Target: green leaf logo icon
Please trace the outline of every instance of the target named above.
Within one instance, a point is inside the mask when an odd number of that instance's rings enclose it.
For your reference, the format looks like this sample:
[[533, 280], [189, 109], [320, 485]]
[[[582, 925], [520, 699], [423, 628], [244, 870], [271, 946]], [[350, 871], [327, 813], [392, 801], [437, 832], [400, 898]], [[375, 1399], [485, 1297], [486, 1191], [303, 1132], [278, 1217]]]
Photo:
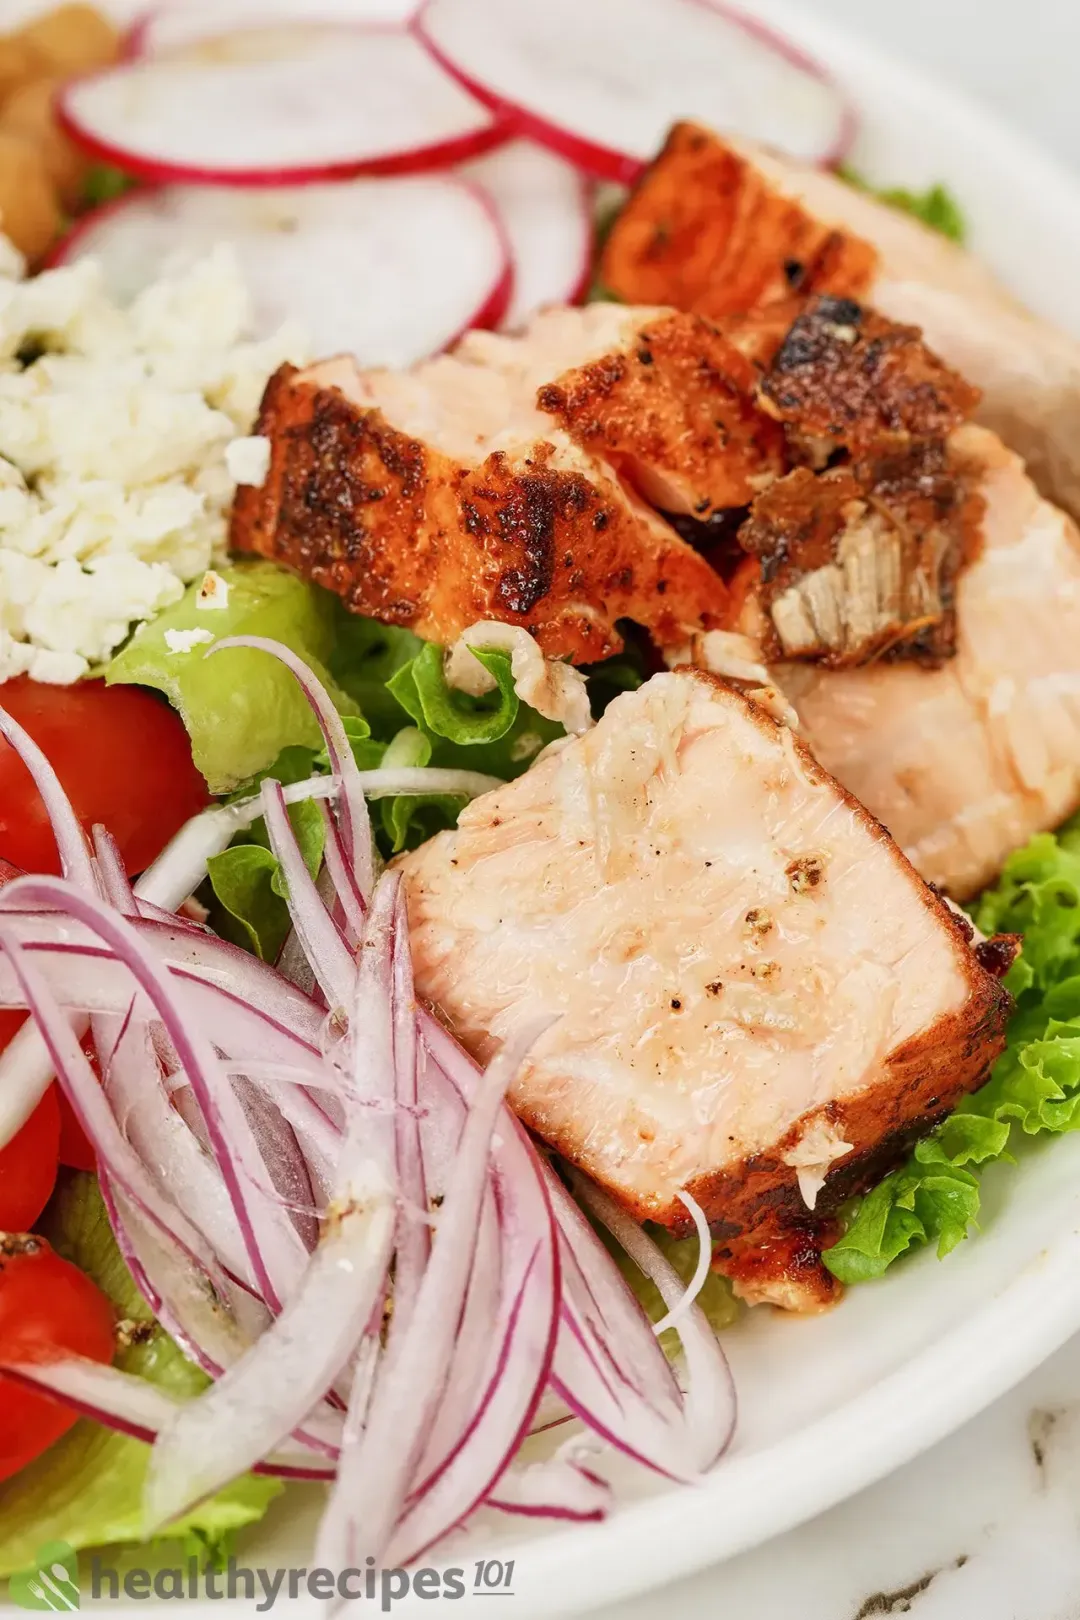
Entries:
[[51, 1542], [39, 1547], [33, 1569], [13, 1573], [10, 1582], [10, 1595], [14, 1604], [25, 1610], [70, 1611], [80, 1609], [80, 1597], [77, 1554], [68, 1543]]

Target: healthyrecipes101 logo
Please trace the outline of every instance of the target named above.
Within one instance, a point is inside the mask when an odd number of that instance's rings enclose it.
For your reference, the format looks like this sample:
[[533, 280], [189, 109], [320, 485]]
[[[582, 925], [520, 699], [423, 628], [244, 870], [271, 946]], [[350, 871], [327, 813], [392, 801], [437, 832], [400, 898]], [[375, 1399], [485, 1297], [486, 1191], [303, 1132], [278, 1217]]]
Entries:
[[[456, 1600], [472, 1594], [513, 1596], [514, 1561], [478, 1560], [467, 1568], [378, 1569], [370, 1558], [363, 1568], [350, 1568], [337, 1573], [325, 1568], [245, 1568], [231, 1558], [224, 1570], [201, 1569], [198, 1558], [188, 1559], [186, 1567], [110, 1569], [96, 1556], [92, 1557], [86, 1594], [90, 1600], [239, 1600], [254, 1604], [257, 1613], [267, 1613], [279, 1600], [295, 1602], [304, 1595], [317, 1600], [365, 1601], [385, 1613], [410, 1594], [425, 1600]], [[12, 1601], [23, 1610], [79, 1610], [83, 1594], [75, 1550], [65, 1543], [53, 1542], [39, 1548], [33, 1568], [14, 1574], [9, 1584]]]
[[10, 1581], [10, 1594], [13, 1602], [22, 1609], [59, 1611], [78, 1609], [81, 1601], [77, 1555], [70, 1545], [60, 1542], [50, 1542], [38, 1549], [34, 1568], [13, 1574]]

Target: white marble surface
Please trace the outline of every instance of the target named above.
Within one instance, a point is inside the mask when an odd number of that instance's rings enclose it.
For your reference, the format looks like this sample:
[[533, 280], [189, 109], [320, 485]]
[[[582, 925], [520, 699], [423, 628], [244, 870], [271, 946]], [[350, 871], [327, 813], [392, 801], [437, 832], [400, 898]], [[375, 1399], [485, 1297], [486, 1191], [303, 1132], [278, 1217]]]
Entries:
[[[918, 1620], [1076, 1620], [1080, 1613], [1080, 1341], [1074, 1341], [1002, 1402], [893, 1477], [796, 1531], [700, 1576], [602, 1613], [604, 1620], [853, 1620], [911, 1613]], [[1080, 170], [1080, 0], [802, 0], [806, 6], [861, 33], [984, 101]]]

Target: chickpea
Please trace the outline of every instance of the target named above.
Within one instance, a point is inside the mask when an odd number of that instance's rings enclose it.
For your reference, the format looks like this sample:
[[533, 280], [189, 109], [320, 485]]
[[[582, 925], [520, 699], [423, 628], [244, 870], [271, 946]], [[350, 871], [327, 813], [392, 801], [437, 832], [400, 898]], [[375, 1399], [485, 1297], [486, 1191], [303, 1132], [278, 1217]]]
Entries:
[[41, 60], [45, 72], [63, 76], [87, 72], [113, 63], [120, 54], [121, 35], [113, 23], [93, 6], [79, 2], [61, 5], [26, 24], [13, 37], [30, 47]]
[[0, 129], [20, 135], [37, 145], [44, 159], [47, 171], [63, 203], [71, 210], [79, 203], [89, 165], [87, 158], [61, 129], [54, 112], [54, 99], [61, 81], [53, 78], [41, 78], [23, 86], [10, 97], [0, 110]]
[[29, 41], [16, 36], [0, 36], [0, 104], [4, 103], [10, 95], [45, 71], [41, 57]]
[[31, 262], [40, 259], [58, 234], [62, 221], [59, 199], [49, 175], [43, 154], [37, 145], [16, 133], [0, 130], [0, 228]]

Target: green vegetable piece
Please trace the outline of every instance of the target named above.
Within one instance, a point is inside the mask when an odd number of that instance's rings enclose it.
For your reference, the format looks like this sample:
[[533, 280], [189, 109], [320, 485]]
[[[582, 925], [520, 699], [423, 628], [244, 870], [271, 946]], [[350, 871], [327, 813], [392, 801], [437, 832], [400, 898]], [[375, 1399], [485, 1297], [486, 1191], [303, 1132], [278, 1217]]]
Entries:
[[179, 711], [191, 738], [194, 759], [213, 793], [226, 793], [269, 767], [285, 747], [301, 744], [317, 749], [320, 738], [310, 707], [292, 673], [264, 652], [240, 648], [207, 658], [210, 643], [201, 643], [184, 652], [169, 649], [168, 633], [197, 630], [211, 633], [215, 640], [250, 634], [280, 641], [300, 655], [329, 686], [335, 701], [347, 714], [355, 709], [354, 701], [337, 691], [325, 667], [333, 646], [335, 611], [330, 595], [266, 561], [236, 563], [220, 570], [229, 588], [226, 608], [210, 610], [198, 606], [198, 581], [191, 586], [181, 601], [141, 628], [107, 666], [106, 681], [141, 684], [161, 690]]
[[509, 654], [491, 649], [470, 649], [497, 683], [496, 693], [477, 699], [449, 687], [444, 674], [442, 648], [426, 642], [416, 657], [394, 675], [388, 683], [390, 690], [413, 719], [438, 736], [467, 747], [498, 741], [506, 735], [516, 720], [520, 704], [514, 685]]
[[[597, 1233], [612, 1255], [629, 1286], [652, 1321], [657, 1322], [666, 1314], [667, 1308], [655, 1284], [639, 1270], [636, 1264], [604, 1228], [596, 1226]], [[696, 1301], [717, 1333], [730, 1326], [740, 1315], [741, 1307], [734, 1294], [731, 1281], [715, 1270], [710, 1271]], [[644, 1228], [686, 1284], [692, 1280], [699, 1258], [699, 1241], [696, 1234], [683, 1238], [677, 1238], [660, 1226], [647, 1221]], [[676, 1329], [670, 1328], [660, 1335], [660, 1344], [669, 1357], [677, 1357], [680, 1352], [680, 1341]]]
[[103, 163], [91, 165], [85, 177], [82, 188], [83, 200], [87, 208], [97, 207], [114, 200], [135, 187], [137, 183], [134, 178], [115, 166]]
[[[242, 838], [207, 863], [208, 874], [215, 896], [231, 921], [226, 935], [267, 961], [275, 961], [290, 930], [286, 885], [277, 858], [270, 850], [264, 822], [260, 818]], [[325, 825], [319, 803], [309, 800], [289, 807], [288, 813], [309, 873], [316, 878], [321, 866], [325, 844]]]
[[845, 165], [839, 170], [840, 177], [856, 188], [899, 210], [910, 214], [956, 243], [963, 244], [967, 234], [967, 223], [961, 208], [949, 190], [940, 183], [932, 185], [923, 193], [895, 187], [877, 188], [858, 171]]
[[384, 624], [350, 612], [335, 599], [334, 647], [330, 657], [330, 670], [341, 689], [353, 699], [370, 725], [371, 735], [387, 741], [412, 717], [397, 701], [389, 684], [394, 675], [417, 656], [424, 643], [410, 631]]
[[1009, 859], [997, 884], [984, 894], [973, 909], [977, 926], [985, 933], [1005, 932], [1023, 935], [1023, 950], [1005, 981], [1017, 999], [1006, 1046], [987, 1084], [962, 1102], [932, 1135], [918, 1144], [907, 1163], [849, 1209], [845, 1234], [822, 1258], [843, 1283], [861, 1282], [882, 1275], [900, 1255], [934, 1242], [943, 1257], [967, 1235], [979, 1215], [981, 1170], [993, 1162], [1009, 1159], [1014, 1132], [1030, 1138], [1080, 1129], [1080, 823], [1077, 819], [1057, 835], [1041, 834]]
[[565, 733], [561, 725], [546, 719], [516, 697], [508, 654], [484, 648], [476, 654], [496, 680], [498, 690], [479, 700], [450, 688], [444, 679], [442, 650], [433, 644], [424, 644], [419, 654], [392, 677], [389, 684], [398, 702], [415, 724], [432, 737], [432, 766], [470, 769], [508, 780], [522, 773], [545, 745]]

